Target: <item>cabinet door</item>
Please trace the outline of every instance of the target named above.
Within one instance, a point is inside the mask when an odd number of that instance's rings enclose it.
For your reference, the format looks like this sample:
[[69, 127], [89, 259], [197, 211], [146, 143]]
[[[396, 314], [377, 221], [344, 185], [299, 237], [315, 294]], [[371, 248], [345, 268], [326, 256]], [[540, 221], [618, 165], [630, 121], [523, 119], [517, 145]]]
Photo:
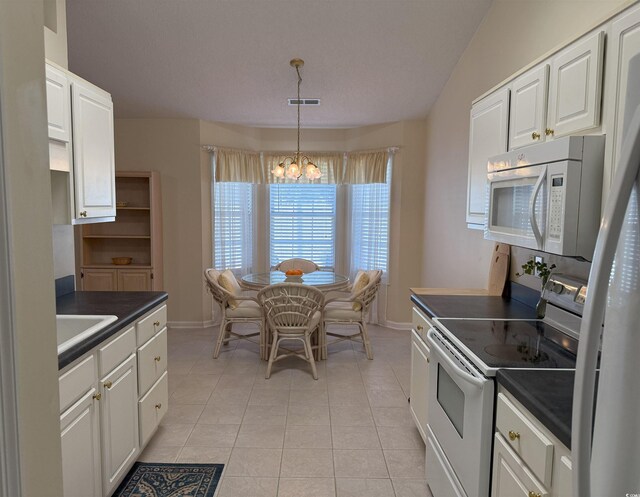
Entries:
[[503, 88], [486, 97], [472, 106], [470, 120], [469, 158], [468, 173], [467, 207], [466, 218], [467, 223], [479, 225], [484, 225], [486, 199], [487, 162], [490, 157], [507, 151], [508, 133], [509, 99], [510, 92], [508, 88]]
[[549, 68], [547, 64], [536, 67], [514, 80], [511, 86], [511, 98], [509, 128], [509, 147], [513, 149], [539, 142], [544, 141], [547, 104], [547, 97]]
[[117, 291], [117, 274], [115, 269], [93, 269], [81, 268], [81, 275], [82, 291]]
[[117, 269], [118, 287], [118, 291], [151, 291], [151, 271], [147, 269]]
[[75, 186], [75, 218], [79, 220], [103, 217], [115, 217], [115, 172], [114, 149], [113, 107], [111, 99], [107, 94], [83, 81], [73, 79], [72, 83], [73, 135]]
[[549, 101], [546, 134], [557, 137], [571, 134], [600, 126], [600, 120], [603, 62], [604, 32], [600, 31], [570, 46], [553, 57], [551, 64], [551, 71], [549, 85]]
[[81, 399], [60, 416], [64, 496], [71, 497], [102, 496], [102, 489], [100, 459], [99, 425], [98, 414], [98, 397], [95, 389], [91, 388]]
[[428, 379], [429, 359], [428, 350], [425, 344], [421, 343], [421, 339], [412, 330], [411, 355], [411, 372], [410, 395], [410, 409], [417, 427], [424, 441], [426, 442], [428, 393]]
[[71, 142], [71, 113], [70, 88], [69, 81], [65, 73], [48, 64], [45, 65], [46, 81], [47, 115], [48, 119], [48, 138], [67, 143]]
[[603, 177], [603, 206], [620, 154], [625, 131], [637, 106], [640, 105], [640, 56], [640, 23], [640, 7], [626, 12], [612, 24], [609, 47], [607, 55], [608, 63], [605, 77], [607, 92], [605, 102], [609, 106], [606, 147], [607, 170]]
[[166, 370], [149, 391], [140, 399], [139, 404], [140, 438], [141, 447], [145, 446], [157, 428], [168, 409], [168, 376]]
[[138, 426], [137, 388], [136, 357], [133, 353], [128, 359], [101, 380], [102, 387], [101, 416], [102, 466], [104, 495], [108, 495], [126, 474], [130, 467], [136, 459], [139, 452]]
[[529, 497], [532, 495], [543, 497], [548, 497], [549, 493], [533, 476], [528, 469], [525, 464], [508, 446], [500, 434], [496, 434], [494, 440], [492, 487], [491, 497]]

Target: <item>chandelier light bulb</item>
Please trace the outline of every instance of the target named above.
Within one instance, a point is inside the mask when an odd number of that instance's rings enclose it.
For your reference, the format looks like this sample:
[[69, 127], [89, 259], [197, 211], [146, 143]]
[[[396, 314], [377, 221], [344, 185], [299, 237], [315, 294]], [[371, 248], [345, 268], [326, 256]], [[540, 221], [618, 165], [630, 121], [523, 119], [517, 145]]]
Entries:
[[283, 163], [278, 164], [280, 165], [275, 166], [273, 170], [271, 171], [273, 175], [277, 178], [283, 178], [285, 174], [285, 168]]
[[294, 162], [294, 163], [290, 164], [287, 170], [286, 174], [287, 178], [292, 179], [296, 179], [301, 175], [300, 170], [299, 165]]

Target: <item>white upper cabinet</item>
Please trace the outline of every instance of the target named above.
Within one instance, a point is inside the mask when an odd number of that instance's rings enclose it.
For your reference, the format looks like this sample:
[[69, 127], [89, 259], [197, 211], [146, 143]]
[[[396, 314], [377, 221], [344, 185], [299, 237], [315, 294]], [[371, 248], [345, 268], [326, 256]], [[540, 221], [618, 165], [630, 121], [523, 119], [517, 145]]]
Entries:
[[46, 66], [46, 85], [48, 128], [48, 135], [50, 139], [56, 140], [66, 143], [71, 141], [71, 112], [70, 98], [69, 81], [65, 73], [48, 64]]
[[111, 217], [116, 216], [115, 201], [115, 170], [114, 149], [113, 104], [109, 94], [81, 80], [73, 79], [72, 86], [75, 191], [75, 219]]
[[80, 224], [115, 220], [115, 169], [113, 107], [110, 94], [55, 65], [45, 63], [50, 165], [52, 171], [52, 196], [54, 224]]
[[498, 90], [476, 103], [472, 106], [470, 119], [469, 158], [466, 222], [471, 225], [482, 226], [484, 222], [486, 201], [487, 162], [489, 157], [506, 152], [508, 139], [509, 100], [510, 92], [506, 87]]
[[511, 84], [511, 100], [509, 126], [509, 146], [511, 150], [535, 143], [539, 143], [545, 139], [545, 130], [549, 68], [546, 63], [535, 67], [514, 80]]
[[548, 117], [545, 131], [547, 135], [559, 137], [598, 127], [600, 123], [603, 63], [603, 55], [605, 32], [599, 31], [571, 45], [553, 57], [551, 61], [551, 69], [549, 85], [549, 94]]
[[612, 24], [609, 47], [607, 53], [606, 93], [605, 97], [609, 106], [609, 111], [607, 121], [607, 137], [605, 153], [607, 173], [604, 175], [603, 196], [604, 201], [620, 155], [625, 129], [632, 116], [632, 113], [640, 103], [640, 37], [640, 7], [622, 13]]

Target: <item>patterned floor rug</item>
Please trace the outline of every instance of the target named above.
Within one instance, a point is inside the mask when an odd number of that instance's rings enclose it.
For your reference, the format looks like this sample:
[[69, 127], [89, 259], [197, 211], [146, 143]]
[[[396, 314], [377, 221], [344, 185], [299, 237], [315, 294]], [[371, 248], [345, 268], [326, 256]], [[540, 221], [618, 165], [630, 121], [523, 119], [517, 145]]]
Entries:
[[113, 497], [213, 497], [221, 476], [224, 464], [173, 464], [136, 462], [132, 469], [115, 492]]

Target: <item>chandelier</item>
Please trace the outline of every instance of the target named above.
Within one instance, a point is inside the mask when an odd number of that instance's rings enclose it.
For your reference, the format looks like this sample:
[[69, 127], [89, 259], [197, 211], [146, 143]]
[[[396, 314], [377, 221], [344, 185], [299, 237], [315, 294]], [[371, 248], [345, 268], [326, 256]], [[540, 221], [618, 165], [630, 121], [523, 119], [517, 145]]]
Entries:
[[297, 150], [295, 156], [291, 157], [287, 157], [275, 167], [271, 172], [277, 178], [281, 178], [285, 177], [289, 179], [296, 180], [302, 177], [303, 173], [309, 180], [314, 180], [321, 177], [320, 169], [307, 157], [300, 154], [300, 87], [302, 80], [300, 73], [300, 69], [304, 64], [303, 59], [295, 58], [290, 61], [290, 65], [295, 68], [298, 77], [297, 90]]

